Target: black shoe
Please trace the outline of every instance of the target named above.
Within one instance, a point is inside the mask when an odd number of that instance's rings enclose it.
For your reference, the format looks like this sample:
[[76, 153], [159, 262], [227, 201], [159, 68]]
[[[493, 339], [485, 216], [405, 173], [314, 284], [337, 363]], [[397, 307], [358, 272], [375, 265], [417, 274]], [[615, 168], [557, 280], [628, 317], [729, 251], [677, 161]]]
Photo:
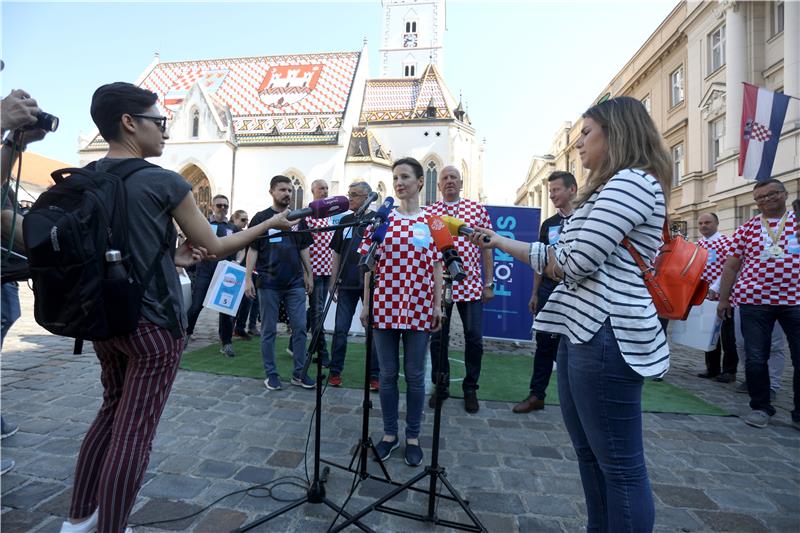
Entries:
[[718, 376], [719, 375], [715, 373], [711, 373], [707, 371], [705, 372], [699, 373], [698, 372], [697, 377], [705, 379], [712, 379]]
[[465, 411], [470, 414], [475, 413], [479, 411], [479, 404], [476, 393], [475, 391], [464, 391], [464, 401]]
[[404, 457], [406, 464], [413, 467], [419, 466], [422, 462], [423, 458], [423, 452], [421, 448], [418, 444], [410, 444], [406, 441], [406, 445]]
[[[436, 404], [436, 399], [437, 393], [435, 390], [430, 396], [428, 404], [429, 408], [434, 409]], [[443, 402], [450, 397], [449, 391], [446, 391], [445, 393], [440, 396], [441, 401]]]
[[719, 375], [715, 378], [716, 383], [717, 382], [724, 383], [732, 383], [736, 381], [736, 379], [735, 374], [727, 373], [723, 373]]
[[382, 440], [374, 447], [377, 453], [380, 460], [383, 461], [387, 460], [395, 449], [399, 448], [399, 439], [395, 437], [395, 440], [390, 442], [388, 441]]

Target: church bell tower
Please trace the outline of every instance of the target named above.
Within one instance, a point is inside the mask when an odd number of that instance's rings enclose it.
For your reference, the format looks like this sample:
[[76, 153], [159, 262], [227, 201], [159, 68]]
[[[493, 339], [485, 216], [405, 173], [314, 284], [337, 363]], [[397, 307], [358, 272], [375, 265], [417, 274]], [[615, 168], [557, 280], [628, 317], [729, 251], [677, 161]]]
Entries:
[[381, 66], [381, 78], [420, 77], [427, 64], [434, 64], [441, 73], [443, 64], [443, 55], [444, 33], [446, 28], [445, 7], [445, 0], [383, 0], [383, 42], [380, 50]]

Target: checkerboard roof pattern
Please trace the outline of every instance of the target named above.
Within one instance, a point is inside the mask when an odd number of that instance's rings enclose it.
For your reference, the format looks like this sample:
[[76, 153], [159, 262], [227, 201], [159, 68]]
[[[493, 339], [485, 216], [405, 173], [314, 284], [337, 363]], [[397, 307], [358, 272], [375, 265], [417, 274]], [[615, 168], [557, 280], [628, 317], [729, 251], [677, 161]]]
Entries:
[[368, 80], [361, 112], [361, 123], [384, 121], [426, 119], [428, 106], [432, 103], [436, 111], [435, 119], [455, 119], [453, 112], [455, 103], [441, 76], [435, 66], [429, 65], [420, 78], [380, 79]]

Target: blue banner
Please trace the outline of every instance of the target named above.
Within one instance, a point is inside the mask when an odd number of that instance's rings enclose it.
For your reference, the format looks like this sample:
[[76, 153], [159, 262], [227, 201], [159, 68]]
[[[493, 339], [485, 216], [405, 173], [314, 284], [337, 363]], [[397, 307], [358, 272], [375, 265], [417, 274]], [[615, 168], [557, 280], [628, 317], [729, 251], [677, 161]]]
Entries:
[[[494, 249], [494, 267], [495, 297], [483, 306], [483, 336], [491, 338], [531, 341], [531, 330], [533, 318], [528, 308], [533, 285], [533, 271], [528, 265], [517, 260], [512, 256], [498, 249]], [[519, 241], [530, 242], [538, 241], [540, 214], [540, 208], [497, 206], [486, 206], [494, 229], [499, 234]]]

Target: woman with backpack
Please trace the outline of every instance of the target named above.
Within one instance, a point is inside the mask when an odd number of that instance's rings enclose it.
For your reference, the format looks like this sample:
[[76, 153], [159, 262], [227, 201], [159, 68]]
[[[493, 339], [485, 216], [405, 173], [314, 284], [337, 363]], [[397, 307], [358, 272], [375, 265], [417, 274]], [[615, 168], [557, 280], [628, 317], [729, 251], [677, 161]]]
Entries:
[[[116, 533], [124, 530], [147, 468], [153, 439], [176, 374], [183, 349], [186, 320], [176, 266], [187, 267], [207, 257], [223, 257], [243, 248], [272, 228], [289, 229], [292, 225], [282, 213], [256, 226], [225, 237], [217, 237], [195, 203], [191, 186], [181, 175], [154, 165], [145, 165], [124, 180], [127, 197], [128, 243], [134, 279], [143, 280], [152, 264], [156, 272], [145, 286], [138, 326], [132, 333], [93, 343], [101, 367], [101, 379], [104, 391], [102, 404], [83, 441], [77, 463], [69, 520], [62, 525], [62, 533], [91, 532]], [[93, 95], [90, 114], [110, 149], [105, 157], [96, 162], [94, 170], [111, 172], [124, 161], [161, 156], [167, 138], [167, 120], [158, 109], [156, 94], [128, 83], [119, 82], [101, 86]], [[176, 231], [172, 220], [177, 222], [188, 241], [175, 249]], [[165, 254], [162, 248], [164, 242], [171, 244]]]
[[[530, 264], [536, 271], [561, 282], [535, 320], [535, 330], [561, 334], [557, 357], [558, 387], [562, 414], [577, 456], [588, 512], [587, 531], [618, 532], [651, 532], [654, 525], [654, 505], [644, 457], [642, 433], [641, 394], [644, 378], [662, 376], [669, 368], [669, 347], [641, 271], [621, 242], [626, 236], [644, 260], [652, 264], [660, 246], [672, 173], [671, 161], [660, 135], [644, 106], [635, 98], [619, 97], [597, 104], [585, 112], [577, 146], [583, 166], [591, 171], [576, 201], [577, 209], [565, 227], [557, 244], [525, 243], [502, 237], [489, 230], [477, 228], [472, 240], [479, 245], [499, 248]], [[484, 243], [481, 236], [490, 235], [490, 243]]]

